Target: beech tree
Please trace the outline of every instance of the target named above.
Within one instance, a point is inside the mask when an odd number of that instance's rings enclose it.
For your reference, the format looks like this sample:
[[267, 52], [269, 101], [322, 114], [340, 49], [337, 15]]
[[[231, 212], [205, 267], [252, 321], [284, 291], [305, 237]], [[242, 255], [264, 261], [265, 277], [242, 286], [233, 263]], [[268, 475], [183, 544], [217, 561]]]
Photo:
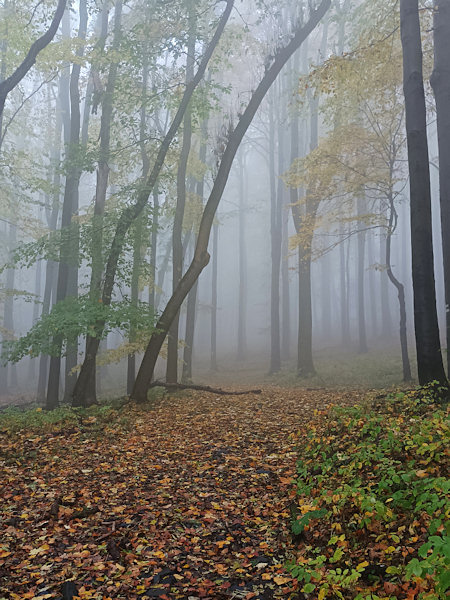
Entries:
[[437, 126], [439, 157], [439, 176], [441, 225], [444, 271], [444, 282], [446, 313], [447, 376], [450, 376], [450, 241], [450, 143], [450, 3], [445, 0], [435, 0], [434, 5], [433, 31], [434, 35], [434, 66], [430, 82], [432, 86], [436, 103]]
[[202, 216], [193, 260], [168, 302], [158, 322], [147, 347], [137, 376], [131, 399], [141, 402], [146, 401], [148, 388], [151, 381], [158, 356], [171, 324], [188, 293], [209, 261], [208, 246], [210, 234], [216, 211], [222, 196], [235, 156], [244, 136], [265, 96], [286, 62], [312, 32], [331, 6], [331, 0], [322, 0], [318, 7], [311, 10], [307, 23], [301, 25], [294, 31], [290, 40], [276, 50], [271, 64], [266, 65], [265, 73], [250, 99], [235, 128], [230, 124], [227, 143], [222, 156], [216, 177]]
[[423, 385], [433, 382], [437, 382], [444, 387], [448, 386], [442, 359], [437, 314], [433, 254], [430, 179], [425, 100], [423, 77], [421, 36], [418, 0], [400, 0], [400, 22], [403, 53], [403, 81], [410, 184], [411, 234], [415, 332], [419, 383]]

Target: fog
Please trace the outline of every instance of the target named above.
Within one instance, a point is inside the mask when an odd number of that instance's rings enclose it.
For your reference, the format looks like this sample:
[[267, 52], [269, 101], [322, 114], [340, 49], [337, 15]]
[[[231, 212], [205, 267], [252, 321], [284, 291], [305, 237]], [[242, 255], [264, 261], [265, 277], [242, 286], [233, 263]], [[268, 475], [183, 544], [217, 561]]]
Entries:
[[[176, 345], [176, 381], [237, 386], [260, 383], [321, 387], [391, 387], [406, 379], [399, 338], [399, 290], [388, 275], [389, 268], [405, 293], [406, 333], [413, 382], [416, 378], [408, 161], [404, 112], [399, 17], [391, 1], [335, 0], [327, 11], [322, 2], [243, 0], [234, 4], [220, 40], [167, 149], [153, 188], [147, 184], [182, 100], [214, 34], [227, 3], [181, 1], [79, 2], [67, 8], [53, 40], [37, 57], [37, 61], [7, 97], [1, 123], [1, 304], [3, 364], [0, 370], [0, 403], [46, 402], [51, 354], [58, 402], [69, 401], [86, 356], [86, 338], [101, 339], [91, 398], [130, 395], [147, 344], [176, 286], [193, 259], [202, 211], [222, 172], [233, 132], [244, 120], [247, 105], [283, 50], [323, 7], [326, 13], [301, 45], [285, 61], [238, 145], [213, 222], [208, 248], [210, 259], [198, 277], [193, 343], [185, 331], [193, 317], [186, 298], [181, 307]], [[1, 82], [22, 62], [33, 40], [47, 30], [57, 4], [1, 3]], [[437, 310], [442, 348], [446, 347], [445, 300], [439, 196], [439, 156], [434, 99], [428, 80], [431, 69], [431, 11], [424, 10], [425, 84], [427, 106]], [[105, 305], [105, 276], [114, 234], [123, 217], [147, 193], [147, 200], [123, 231], [110, 308]], [[177, 217], [181, 215], [182, 270], [178, 275], [173, 262]], [[166, 381], [167, 339], [160, 351], [153, 379]], [[79, 37], [80, 18], [87, 10], [87, 36]], [[392, 244], [387, 265], [387, 236]]]

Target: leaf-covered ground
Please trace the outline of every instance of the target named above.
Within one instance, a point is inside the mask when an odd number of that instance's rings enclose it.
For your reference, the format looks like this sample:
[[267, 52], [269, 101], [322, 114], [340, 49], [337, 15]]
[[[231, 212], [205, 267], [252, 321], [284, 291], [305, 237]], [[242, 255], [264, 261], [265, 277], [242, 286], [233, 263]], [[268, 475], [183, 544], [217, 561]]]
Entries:
[[435, 391], [432, 386], [416, 391], [398, 393], [369, 405], [339, 408], [323, 411], [299, 440], [297, 498], [294, 505], [293, 532], [297, 536], [298, 548], [289, 570], [302, 584], [301, 591], [309, 597], [320, 600], [336, 598], [358, 600], [443, 600], [450, 597], [450, 433], [448, 409], [435, 402]]
[[248, 599], [299, 598], [301, 584], [284, 569], [292, 548], [290, 526], [298, 431], [307, 428], [315, 409], [322, 409], [329, 403], [344, 404], [358, 402], [358, 395], [271, 388], [260, 394], [237, 397], [195, 393], [160, 398], [150, 407], [97, 410], [81, 417], [68, 411], [56, 414], [53, 425], [42, 412], [26, 415], [26, 427], [21, 426], [20, 419], [4, 417], [0, 420], [0, 599], [71, 598], [75, 593], [81, 598], [111, 599], [160, 598]]

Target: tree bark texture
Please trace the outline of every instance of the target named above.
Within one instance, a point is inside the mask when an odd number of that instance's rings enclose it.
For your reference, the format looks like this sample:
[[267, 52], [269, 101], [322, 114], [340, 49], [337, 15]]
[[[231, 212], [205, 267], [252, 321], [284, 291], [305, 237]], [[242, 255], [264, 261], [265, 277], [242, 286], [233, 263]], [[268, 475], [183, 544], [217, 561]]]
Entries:
[[446, 0], [434, 0], [434, 67], [430, 81], [434, 92], [436, 107], [439, 160], [440, 212], [443, 256], [446, 323], [447, 373], [450, 377], [450, 2]]
[[433, 255], [430, 181], [426, 120], [426, 112], [422, 68], [422, 52], [418, 0], [400, 0], [400, 14], [401, 36], [403, 51], [403, 86], [404, 90], [410, 188], [412, 265], [415, 331], [419, 382], [422, 385], [435, 381], [447, 387], [447, 382], [442, 360], [437, 317]]

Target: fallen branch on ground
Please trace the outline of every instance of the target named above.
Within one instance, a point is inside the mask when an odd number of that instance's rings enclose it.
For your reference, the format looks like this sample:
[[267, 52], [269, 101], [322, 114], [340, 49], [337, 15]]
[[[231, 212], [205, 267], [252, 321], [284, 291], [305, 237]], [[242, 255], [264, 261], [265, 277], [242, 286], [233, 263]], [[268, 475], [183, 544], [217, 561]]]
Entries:
[[163, 387], [169, 390], [179, 390], [190, 389], [198, 391], [202, 391], [212, 393], [219, 395], [235, 395], [258, 394], [262, 393], [262, 389], [256, 389], [241, 391], [231, 391], [223, 390], [219, 388], [215, 388], [208, 386], [189, 384], [169, 383], [158, 381], [153, 381], [149, 386], [149, 388], [159, 387]]

